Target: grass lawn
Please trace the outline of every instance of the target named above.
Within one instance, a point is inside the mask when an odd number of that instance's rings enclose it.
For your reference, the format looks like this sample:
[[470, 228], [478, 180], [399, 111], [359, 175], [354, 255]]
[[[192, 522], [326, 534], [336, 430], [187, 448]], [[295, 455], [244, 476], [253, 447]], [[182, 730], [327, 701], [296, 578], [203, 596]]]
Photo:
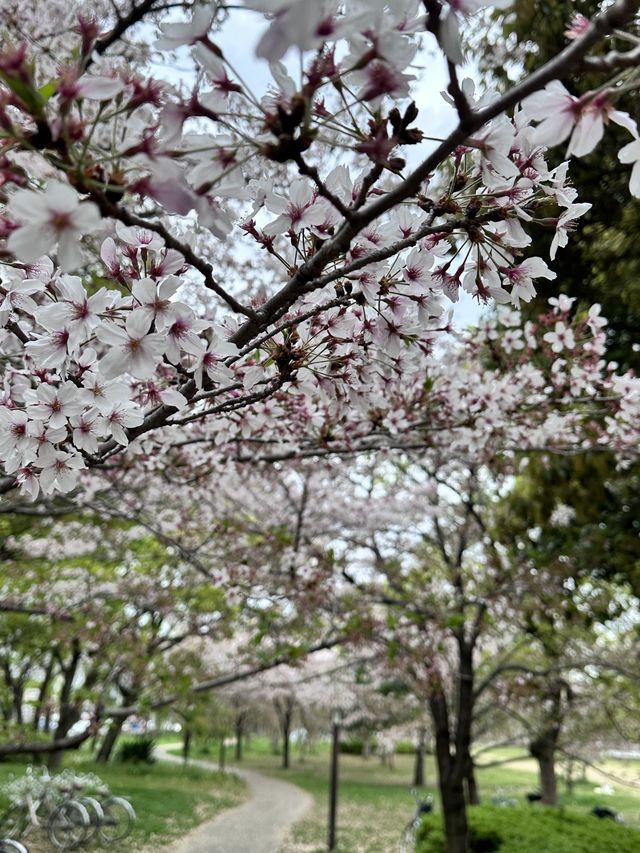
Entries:
[[[340, 784], [338, 818], [338, 853], [390, 853], [396, 849], [403, 828], [412, 816], [413, 806], [411, 791], [413, 756], [397, 755], [394, 770], [382, 766], [376, 757], [365, 760], [358, 756], [342, 755], [340, 759]], [[323, 853], [326, 849], [326, 826], [328, 803], [328, 771], [329, 751], [327, 742], [318, 744], [314, 752], [301, 755], [293, 748], [290, 770], [280, 769], [280, 758], [272, 753], [269, 739], [253, 737], [246, 749], [242, 765], [293, 782], [314, 795], [315, 805], [309, 816], [295, 826], [280, 853]], [[564, 792], [564, 783], [560, 783], [561, 801], [568, 814], [583, 815], [596, 822], [588, 813], [594, 804], [605, 805], [623, 813], [627, 825], [640, 828], [640, 790], [609, 781], [616, 790], [613, 796], [594, 794], [594, 788], [608, 779], [589, 769], [586, 781], [577, 782], [571, 797]], [[487, 802], [498, 788], [524, 804], [524, 793], [537, 789], [536, 765], [532, 760], [525, 758], [516, 762], [477, 771], [482, 798]], [[640, 761], [610, 761], [605, 768], [617, 776], [640, 782]], [[425, 791], [433, 793], [437, 804], [435, 767], [431, 755], [427, 758], [426, 771], [429, 786]], [[514, 757], [520, 753], [506, 749], [482, 754], [482, 762]], [[217, 747], [205, 753], [195, 750], [193, 754], [217, 760]], [[232, 750], [227, 752], [229, 765], [233, 766]], [[610, 853], [594, 849], [591, 853]], [[640, 853], [640, 832], [637, 849]]]
[[[232, 774], [221, 774], [197, 768], [184, 768], [159, 762], [151, 765], [138, 765], [115, 763], [107, 766], [94, 764], [84, 760], [81, 754], [67, 761], [82, 772], [94, 772], [108, 784], [114, 793], [124, 796], [130, 800], [136, 812], [137, 818], [132, 835], [124, 842], [118, 844], [118, 850], [127, 853], [157, 852], [163, 843], [181, 837], [192, 827], [222, 811], [241, 802], [246, 797], [245, 784]], [[25, 774], [25, 764], [2, 762], [0, 766], [0, 784], [12, 776]], [[50, 853], [50, 843], [29, 833], [29, 853]]]

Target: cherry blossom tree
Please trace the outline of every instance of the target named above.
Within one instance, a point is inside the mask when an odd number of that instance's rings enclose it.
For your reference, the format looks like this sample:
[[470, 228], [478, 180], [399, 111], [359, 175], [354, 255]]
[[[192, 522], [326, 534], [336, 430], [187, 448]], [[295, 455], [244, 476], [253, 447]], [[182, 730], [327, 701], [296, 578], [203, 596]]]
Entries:
[[[568, 48], [505, 93], [476, 95], [468, 81], [459, 81], [461, 27], [482, 3], [396, 2], [321, 4], [315, 2], [245, 3], [243, 11], [220, 2], [188, 3], [182, 19], [152, 0], [85, 8], [74, 22], [60, 3], [50, 8], [65, 24], [54, 36], [43, 32], [41, 17], [7, 15], [11, 39], [0, 58], [3, 210], [3, 349], [7, 369], [2, 410], [5, 491], [17, 485], [30, 497], [73, 490], [87, 469], [165, 457], [177, 441], [199, 440], [202, 454], [254, 452], [256, 440], [291, 453], [327, 442], [325, 411], [338, 420], [363, 401], [363, 419], [375, 424], [375, 400], [399, 375], [420, 377], [439, 330], [449, 327], [446, 306], [464, 289], [479, 299], [518, 304], [533, 297], [536, 279], [555, 275], [542, 258], [523, 258], [540, 202], [555, 201], [559, 215], [542, 223], [556, 229], [553, 255], [589, 202], [576, 202], [566, 163], [551, 171], [545, 164], [545, 147], [570, 139], [569, 157], [592, 151], [609, 121], [621, 124], [630, 135], [620, 160], [634, 163], [636, 121], [615, 107], [618, 92], [634, 85], [635, 50], [596, 53], [611, 34], [633, 30], [638, 3], [620, 0], [572, 28]], [[456, 126], [447, 137], [432, 141], [410, 96], [420, 41], [437, 52], [450, 77], [446, 95]], [[268, 16], [254, 52], [270, 75], [267, 91], [253, 91], [217, 42], [240, 13]], [[602, 70], [602, 87], [576, 96], [564, 91], [557, 77], [582, 65]], [[192, 68], [180, 82], [159, 78], [152, 62], [176, 54]], [[291, 51], [301, 54], [301, 70], [294, 73], [283, 61]], [[155, 31], [154, 47], [142, 50], [135, 36]], [[571, 343], [556, 329], [555, 347]], [[381, 425], [393, 428], [393, 414], [385, 413]]]
[[[53, 755], [59, 755], [66, 746], [78, 745], [91, 734], [89, 725], [68, 743], [70, 730], [86, 714], [89, 720], [101, 721], [101, 709], [112, 703], [130, 705], [144, 699], [148, 692], [156, 694], [173, 682], [166, 654], [181, 647], [192, 637], [224, 635], [231, 614], [222, 590], [217, 589], [142, 528], [128, 523], [107, 523], [94, 517], [77, 515], [74, 520], [63, 515], [58, 519], [33, 520], [28, 528], [5, 538], [1, 593], [3, 658], [14, 699], [8, 748], [12, 751], [21, 744], [27, 753], [35, 732], [44, 731]], [[24, 673], [39, 686], [32, 722], [21, 719]], [[97, 755], [107, 761], [126, 716], [113, 717]], [[51, 726], [42, 722], [54, 712], [58, 718], [50, 744]], [[199, 673], [185, 669], [184, 676], [192, 683]]]
[[[375, 636], [403, 651], [403, 666], [433, 715], [449, 853], [467, 853], [464, 785], [473, 799], [471, 752], [476, 648], [484, 641], [487, 609], [515, 594], [522, 575], [512, 577], [481, 516], [527, 452], [551, 447], [557, 452], [609, 448], [623, 461], [637, 448], [638, 380], [606, 362], [600, 308], [575, 316], [570, 296], [557, 298], [537, 322], [522, 323], [517, 308], [535, 297], [536, 280], [554, 281], [553, 261], [590, 205], [570, 186], [571, 160], [593, 152], [611, 122], [628, 134], [618, 157], [638, 195], [638, 135], [635, 118], [617, 107], [619, 98], [637, 87], [638, 1], [604, 2], [595, 17], [568, 22], [567, 47], [502, 93], [480, 92], [464, 77], [462, 39], [482, 1], [247, 0], [242, 4], [140, 0], [66, 4], [48, 0], [46, 17], [40, 4], [7, 2], [2, 23], [8, 35], [0, 54], [0, 338], [4, 368], [0, 416], [0, 460], [10, 509], [38, 500], [42, 513], [83, 509], [116, 523], [132, 517], [172, 558], [168, 586], [150, 592], [153, 614], [180, 630], [162, 596], [177, 588], [192, 596], [194, 575], [206, 595], [222, 590], [223, 603], [191, 603], [198, 614], [227, 610], [256, 638], [240, 669], [198, 678], [194, 695], [346, 641], [356, 647]], [[430, 50], [448, 78], [444, 95], [454, 129], [436, 138], [412, 98], [425, 75], [421, 50]], [[475, 333], [452, 341], [450, 309], [463, 291], [480, 301], [505, 306]], [[225, 47], [225, 35], [250, 18], [261, 29], [245, 58], [263, 63], [263, 81], [253, 81]], [[118, 723], [140, 699], [145, 663], [127, 661], [114, 706], [100, 709]], [[372, 455], [394, 451], [415, 482], [396, 491], [394, 503], [371, 469]], [[49, 612], [34, 590], [12, 589], [9, 608]], [[539, 225], [554, 232], [549, 260], [525, 254]], [[570, 93], [559, 80], [587, 69], [601, 76], [598, 86]], [[178, 697], [153, 679], [148, 707], [166, 707]], [[66, 681], [73, 687], [81, 652], [71, 629]], [[128, 636], [149, 633], [149, 621], [126, 610]], [[426, 516], [402, 518], [402, 502], [418, 495]], [[568, 144], [566, 161], [552, 168], [546, 161], [548, 147]], [[381, 620], [381, 608], [401, 613], [393, 632]], [[440, 656], [424, 629], [426, 619], [443, 642]], [[177, 61], [187, 69], [180, 78], [161, 69]], [[269, 463], [249, 476], [247, 463]], [[446, 519], [431, 513], [444, 501]], [[348, 468], [344, 458], [366, 456]]]

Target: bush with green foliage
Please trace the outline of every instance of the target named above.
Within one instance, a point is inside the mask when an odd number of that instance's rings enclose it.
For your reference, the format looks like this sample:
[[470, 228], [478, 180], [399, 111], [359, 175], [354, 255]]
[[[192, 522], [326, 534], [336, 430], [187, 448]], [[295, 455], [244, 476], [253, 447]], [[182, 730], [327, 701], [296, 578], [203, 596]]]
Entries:
[[153, 737], [144, 735], [130, 740], [125, 740], [121, 745], [118, 754], [118, 758], [121, 762], [130, 763], [141, 763], [152, 764], [155, 760], [153, 753], [155, 748], [155, 741]]
[[[594, 853], [640, 853], [640, 831], [606, 820], [599, 819], [589, 813], [581, 814], [574, 811], [524, 807], [510, 808], [491, 806], [477, 806], [468, 809], [471, 845], [471, 853], [528, 853]], [[433, 814], [425, 817], [418, 833], [416, 853], [445, 853], [446, 847], [441, 815]]]
[[416, 752], [416, 745], [412, 741], [406, 740], [401, 740], [397, 742], [395, 749], [395, 753], [398, 755], [414, 755]]
[[[342, 754], [353, 755], [362, 755], [364, 748], [364, 742], [362, 738], [356, 737], [352, 737], [340, 741], [340, 751]], [[371, 741], [371, 750], [375, 751], [375, 742]]]

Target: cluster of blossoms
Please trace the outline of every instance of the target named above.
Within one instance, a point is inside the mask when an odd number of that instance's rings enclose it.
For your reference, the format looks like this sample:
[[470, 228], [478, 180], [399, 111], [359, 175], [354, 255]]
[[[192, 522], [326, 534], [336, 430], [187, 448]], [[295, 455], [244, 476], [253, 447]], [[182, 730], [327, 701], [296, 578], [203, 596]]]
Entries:
[[[571, 137], [569, 155], [581, 156], [594, 148], [607, 121], [621, 123], [637, 139], [635, 120], [615, 109], [613, 88], [574, 99], [555, 81], [526, 98], [510, 117], [496, 94], [475, 99], [472, 85], [457, 82], [460, 20], [485, 4], [472, 0], [425, 5], [416, 0], [327, 2], [258, 0], [244, 4], [268, 17], [255, 53], [270, 62], [269, 91], [256, 95], [235, 70], [215, 39], [225, 15], [215, 1], [197, 4], [188, 22], [161, 21], [155, 50], [189, 52], [194, 65], [189, 89], [144, 76], [109, 51], [111, 35], [95, 19], [79, 18], [73, 46], [54, 71], [34, 64], [26, 43], [0, 53], [0, 179], [4, 205], [0, 218], [0, 341], [4, 361], [0, 453], [6, 474], [32, 496], [73, 489], [83, 469], [100, 464], [133, 441], [145, 459], [154, 454], [154, 442], [199, 441], [227, 448], [251, 441], [277, 443], [281, 451], [330, 442], [339, 424], [345, 438], [363, 432], [357, 418], [397, 434], [412, 420], [396, 393], [425, 383], [437, 334], [450, 326], [448, 307], [465, 291], [480, 300], [517, 306], [535, 295], [535, 279], [556, 277], [542, 257], [524, 257], [531, 222], [555, 228], [551, 259], [590, 204], [578, 202], [568, 179], [568, 163], [549, 169], [544, 147]], [[419, 112], [409, 97], [421, 33], [439, 40], [452, 75], [448, 98], [460, 126], [436, 148], [416, 123]], [[560, 316], [546, 341], [557, 355], [573, 348], [572, 333]], [[534, 367], [523, 363], [515, 380], [538, 399]], [[475, 411], [471, 401], [453, 391], [444, 412]], [[301, 53], [301, 71], [295, 79], [282, 61], [292, 47]], [[511, 412], [508, 386], [502, 392], [480, 387]], [[555, 382], [568, 384], [588, 395], [590, 384], [577, 376]], [[263, 258], [247, 284], [247, 255]], [[510, 332], [504, 350], [519, 351], [522, 339]], [[591, 25], [576, 35], [576, 45], [592, 43]], [[558, 359], [558, 378], [574, 369], [571, 360]], [[420, 156], [420, 165], [409, 171], [404, 149]], [[633, 161], [636, 140], [621, 151], [622, 160]], [[144, 18], [144, 3], [130, 17], [132, 26]], [[345, 151], [345, 162], [333, 165], [338, 151]]]

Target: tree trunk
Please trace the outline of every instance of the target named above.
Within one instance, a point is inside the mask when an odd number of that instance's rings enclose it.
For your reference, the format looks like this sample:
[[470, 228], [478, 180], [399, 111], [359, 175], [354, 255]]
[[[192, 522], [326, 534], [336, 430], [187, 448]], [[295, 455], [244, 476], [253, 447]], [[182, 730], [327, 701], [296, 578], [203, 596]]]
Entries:
[[469, 853], [470, 846], [465, 789], [477, 797], [474, 778], [469, 791], [470, 770], [471, 735], [474, 701], [474, 680], [473, 661], [474, 641], [466, 638], [463, 630], [456, 634], [458, 653], [458, 667], [455, 698], [455, 725], [452, 729], [446, 695], [442, 689], [435, 688], [429, 699], [429, 706], [434, 725], [438, 780], [443, 813], [447, 853]]
[[371, 756], [372, 752], [372, 739], [371, 732], [366, 731], [363, 737], [362, 756], [364, 760], [369, 760]]
[[19, 673], [14, 677], [8, 660], [3, 660], [3, 666], [5, 682], [10, 694], [10, 710], [8, 716], [10, 722], [13, 718], [18, 726], [22, 726], [24, 722], [23, 715], [23, 701], [24, 687], [30, 667], [30, 663], [28, 660], [23, 666]]
[[114, 747], [123, 727], [124, 722], [124, 718], [116, 718], [111, 721], [108, 729], [101, 743], [100, 748], [96, 757], [96, 762], [100, 764], [106, 764], [110, 760]]
[[464, 790], [461, 782], [452, 780], [450, 784], [440, 788], [443, 807], [447, 853], [469, 853], [469, 835]]
[[[64, 677], [59, 700], [59, 715], [58, 725], [54, 734], [54, 742], [64, 740], [72, 727], [80, 718], [80, 712], [78, 704], [72, 704], [71, 699], [74, 679], [81, 659], [80, 642], [75, 638], [72, 643], [72, 656], [68, 665], [62, 668]], [[50, 753], [48, 764], [49, 769], [56, 770], [60, 767], [62, 758], [62, 750]]]
[[415, 756], [413, 783], [414, 787], [423, 787], [425, 784], [425, 759], [426, 737], [426, 729], [422, 726], [419, 731], [418, 741]]
[[282, 769], [289, 769], [290, 763], [290, 737], [291, 715], [289, 711], [287, 710], [284, 715], [282, 723], [283, 750], [282, 755]]
[[235, 750], [235, 758], [239, 763], [243, 758], [243, 741], [245, 720], [246, 716], [245, 712], [237, 714], [235, 722], [235, 733], [236, 737]]
[[558, 727], [552, 726], [541, 733], [537, 738], [530, 742], [529, 747], [530, 754], [538, 761], [539, 772], [540, 792], [542, 796], [541, 802], [546, 805], [557, 806], [557, 780], [555, 764], [555, 754], [559, 731]]
[[557, 806], [557, 780], [555, 764], [555, 736], [545, 733], [530, 744], [530, 753], [537, 760], [539, 768], [540, 791], [542, 796], [541, 802], [546, 805]]
[[283, 697], [277, 697], [274, 701], [275, 706], [279, 719], [283, 741], [282, 758], [282, 769], [289, 769], [290, 763], [290, 740], [291, 726], [296, 703], [295, 698], [291, 695], [286, 695]]
[[192, 730], [185, 726], [183, 737], [182, 756], [185, 763], [188, 761], [189, 757], [192, 739]]
[[464, 793], [462, 766], [451, 753], [451, 738], [446, 697], [441, 693], [435, 693], [430, 697], [429, 704], [434, 723], [435, 735], [436, 761], [438, 772], [438, 781], [444, 820], [447, 853], [469, 853], [469, 838], [465, 798]]
[[34, 710], [33, 725], [34, 730], [38, 732], [40, 725], [40, 721], [45, 713], [45, 704], [47, 701], [48, 694], [53, 674], [54, 664], [54, 657], [52, 653], [46, 666], [42, 682], [41, 682], [36, 703]]
[[541, 802], [546, 805], [553, 806], [558, 805], [557, 792], [557, 780], [555, 762], [555, 756], [560, 738], [563, 719], [563, 690], [567, 688], [559, 678], [550, 684], [544, 698], [549, 705], [544, 727], [538, 735], [529, 745], [530, 754], [538, 761], [540, 782]]
[[567, 762], [566, 773], [566, 777], [565, 781], [567, 794], [572, 795], [574, 790], [574, 762], [572, 758], [568, 758]]
[[466, 783], [466, 795], [468, 805], [480, 805], [480, 800], [475, 771], [475, 767], [471, 756], [468, 756], [467, 762]]
[[24, 723], [23, 712], [23, 706], [24, 684], [18, 680], [14, 683], [13, 690], [13, 704], [15, 720], [18, 726], [22, 727]]
[[221, 771], [225, 771], [226, 761], [226, 750], [225, 739], [223, 735], [220, 739], [219, 754], [219, 768]]

